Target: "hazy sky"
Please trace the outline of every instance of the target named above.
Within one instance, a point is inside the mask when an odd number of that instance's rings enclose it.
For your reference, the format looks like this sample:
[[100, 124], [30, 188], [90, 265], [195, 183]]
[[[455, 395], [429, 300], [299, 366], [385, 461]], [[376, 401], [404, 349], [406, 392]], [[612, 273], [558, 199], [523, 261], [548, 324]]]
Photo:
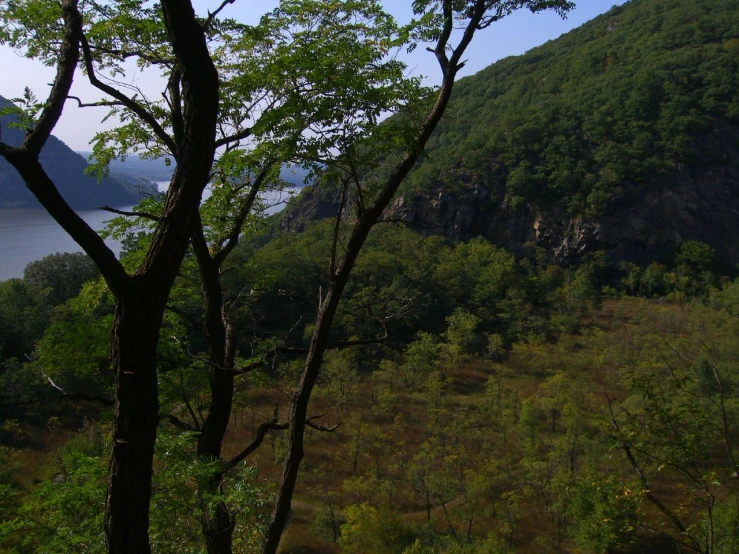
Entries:
[[[477, 35], [467, 52], [468, 62], [461, 75], [473, 74], [501, 58], [521, 54], [576, 27], [609, 9], [613, 4], [621, 4], [625, 0], [575, 0], [577, 6], [563, 22], [555, 13], [533, 14], [521, 11], [497, 23]], [[21, 96], [25, 86], [30, 86], [38, 98], [45, 98], [54, 75], [54, 70], [27, 59], [5, 46], [0, 47], [0, 95], [9, 98]], [[100, 121], [107, 111], [103, 108], [77, 108], [75, 101], [68, 101], [63, 115], [53, 134], [75, 150], [89, 150], [88, 144], [96, 131], [103, 128]], [[246, 23], [255, 23], [262, 14], [277, 6], [277, 0], [236, 0], [234, 4], [227, 6], [222, 13]], [[426, 75], [428, 84], [438, 83], [439, 70], [433, 55], [420, 48], [412, 55], [406, 57], [410, 69], [416, 74]], [[411, 0], [384, 0], [383, 4], [400, 22], [409, 21], [411, 14]], [[136, 73], [129, 76], [129, 81], [134, 82], [150, 95], [157, 96], [162, 89], [161, 84], [155, 77]], [[100, 93], [86, 82], [79, 72], [71, 93], [87, 101], [100, 100]], [[193, 0], [197, 12], [204, 15], [218, 6], [221, 0]]]

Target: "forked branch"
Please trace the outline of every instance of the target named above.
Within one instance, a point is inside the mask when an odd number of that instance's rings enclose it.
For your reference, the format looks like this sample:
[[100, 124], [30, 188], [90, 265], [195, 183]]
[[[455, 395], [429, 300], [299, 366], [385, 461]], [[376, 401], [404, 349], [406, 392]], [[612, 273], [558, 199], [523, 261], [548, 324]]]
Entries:
[[[278, 419], [274, 418], [269, 422], [262, 423], [259, 427], [255, 438], [243, 451], [226, 463], [221, 474], [222, 475], [232, 469], [256, 451], [263, 442], [267, 432], [271, 430], [278, 431], [282, 431], [289, 428], [289, 422], [276, 423]], [[333, 433], [342, 425], [342, 421], [330, 427], [320, 425], [313, 423], [313, 420], [323, 417], [323, 413], [307, 419], [306, 425], [320, 432]]]
[[668, 518], [676, 529], [682, 534], [689, 538], [691, 544], [684, 545], [697, 552], [701, 552], [701, 548], [694, 538], [690, 534], [687, 528], [677, 516], [677, 515], [664, 505], [651, 491], [648, 480], [633, 454], [630, 443], [624, 439], [619, 425], [613, 410], [613, 403], [615, 400], [610, 398], [608, 394], [604, 393], [608, 404], [611, 424], [620, 443], [619, 446], [626, 456], [630, 464], [642, 483], [645, 496], [652, 504]]

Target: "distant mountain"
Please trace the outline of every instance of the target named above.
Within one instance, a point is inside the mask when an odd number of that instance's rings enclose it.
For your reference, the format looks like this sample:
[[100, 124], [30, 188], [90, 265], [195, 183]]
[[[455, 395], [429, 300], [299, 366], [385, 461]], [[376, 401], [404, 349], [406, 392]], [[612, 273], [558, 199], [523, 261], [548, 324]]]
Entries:
[[[525, 243], [537, 243], [557, 262], [575, 261], [592, 250], [605, 250], [611, 258], [645, 262], [668, 258], [683, 240], [697, 240], [710, 244], [724, 263], [739, 263], [739, 2], [735, 0], [632, 0], [521, 56], [506, 58], [457, 83], [452, 101], [425, 153], [391, 209], [393, 218], [402, 218], [425, 234], [441, 234], [453, 240], [465, 240], [479, 235], [521, 254]], [[336, 198], [332, 190], [308, 190], [283, 217], [282, 229], [300, 230], [305, 221], [335, 213]]]
[[[151, 159], [143, 159], [136, 155], [129, 155], [125, 159], [119, 158], [112, 160], [109, 166], [110, 174], [114, 177], [128, 180], [132, 178], [145, 179], [149, 181], [170, 181], [175, 168], [174, 164], [167, 165], [165, 158]], [[291, 165], [282, 168], [280, 176], [284, 180], [298, 187], [302, 187], [309, 172], [301, 167]], [[90, 159], [92, 153], [88, 151], [78, 151], [86, 160]]]
[[[41, 152], [40, 159], [42, 165], [66, 201], [75, 209], [93, 209], [101, 205], [122, 206], [133, 205], [141, 199], [140, 188], [150, 193], [154, 191], [150, 183], [131, 178], [119, 179], [111, 177], [105, 178], [99, 182], [85, 173], [87, 164], [84, 158], [70, 149], [62, 141], [51, 135]], [[13, 167], [0, 157], [0, 209], [17, 209], [40, 208], [41, 206]], [[3, 142], [12, 146], [20, 146], [25, 133], [21, 130], [8, 126], [17, 119], [12, 114], [0, 118], [2, 130], [1, 138]], [[10, 104], [7, 99], [0, 97], [0, 109]]]
[[[125, 159], [117, 158], [111, 161], [109, 166], [110, 174], [114, 177], [122, 176], [127, 179], [131, 177], [151, 181], [170, 181], [175, 168], [172, 162], [169, 166], [165, 158], [151, 159], [144, 159], [136, 155], [129, 155]], [[92, 153], [89, 151], [78, 151], [77, 153], [84, 157], [86, 160], [90, 160]]]

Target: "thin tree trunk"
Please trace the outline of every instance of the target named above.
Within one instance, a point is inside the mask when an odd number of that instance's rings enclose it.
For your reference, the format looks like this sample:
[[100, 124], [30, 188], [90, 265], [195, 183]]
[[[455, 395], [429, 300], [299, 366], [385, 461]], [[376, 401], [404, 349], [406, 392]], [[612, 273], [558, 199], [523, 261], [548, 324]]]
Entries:
[[[205, 325], [209, 351], [209, 370], [210, 402], [207, 416], [203, 424], [197, 443], [197, 455], [199, 459], [218, 460], [221, 456], [221, 449], [232, 411], [236, 346], [235, 330], [225, 308], [218, 264], [211, 256], [203, 232], [202, 224], [198, 214], [193, 232], [192, 245], [198, 263], [203, 286], [203, 298], [205, 306]], [[219, 501], [212, 505], [205, 498], [216, 498], [220, 493], [221, 475], [217, 475], [200, 490], [201, 524], [208, 554], [231, 554], [235, 520], [225, 502]]]
[[291, 405], [289, 436], [282, 477], [262, 550], [262, 554], [275, 554], [288, 518], [301, 462], [304, 456], [304, 436], [308, 406], [328, 342], [328, 338], [334, 317], [355, 262], [370, 232], [394, 197], [399, 187], [418, 160], [447, 107], [452, 91], [460, 60], [484, 13], [484, 2], [478, 2], [473, 15], [460, 43], [449, 60], [446, 55], [446, 46], [452, 31], [453, 18], [449, 4], [445, 2], [445, 27], [439, 39], [435, 52], [443, 70], [444, 78], [433, 107], [419, 130], [413, 143], [391, 174], [373, 204], [360, 214], [345, 248], [345, 253], [338, 267], [334, 272], [332, 263], [329, 287], [325, 299], [321, 300], [314, 330], [301, 379]]

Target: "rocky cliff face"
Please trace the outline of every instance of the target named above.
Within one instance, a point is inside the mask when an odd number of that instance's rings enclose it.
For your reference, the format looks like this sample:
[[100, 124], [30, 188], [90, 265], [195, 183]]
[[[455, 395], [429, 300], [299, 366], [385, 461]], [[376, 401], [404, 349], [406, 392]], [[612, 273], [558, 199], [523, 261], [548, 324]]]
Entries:
[[[658, 183], [623, 183], [618, 194], [611, 198], [598, 218], [573, 217], [557, 206], [515, 207], [510, 203], [505, 189], [504, 168], [499, 164], [492, 164], [486, 172], [470, 173], [459, 169], [453, 176], [458, 185], [452, 191], [430, 183], [423, 192], [398, 196], [389, 210], [388, 217], [405, 221], [412, 228], [425, 235], [441, 235], [453, 241], [463, 241], [480, 236], [519, 255], [523, 255], [523, 245], [531, 241], [545, 249], [553, 262], [564, 265], [576, 262], [588, 253], [603, 250], [611, 260], [627, 260], [642, 264], [668, 259], [680, 243], [686, 240], [697, 240], [712, 245], [720, 262], [732, 265], [739, 263], [739, 125], [716, 121], [715, 132], [708, 138], [710, 151], [720, 152], [721, 165], [699, 160], [690, 166], [678, 165]], [[337, 202], [336, 195], [315, 185], [303, 193], [296, 204], [283, 215], [280, 226], [284, 231], [300, 232], [307, 222], [334, 216]]]
[[[545, 248], [554, 262], [567, 265], [598, 249], [606, 252], [612, 260], [628, 260], [640, 263], [669, 259], [677, 246], [687, 239], [711, 244], [721, 262], [731, 265], [739, 263], [739, 94], [739, 19], [734, 0], [630, 0], [557, 39], [516, 57], [504, 58], [475, 75], [460, 80], [442, 121], [427, 146], [424, 160], [409, 177], [387, 216], [404, 221], [421, 233], [442, 235], [456, 242], [480, 236], [520, 254], [528, 241]], [[336, 195], [318, 188], [283, 219], [283, 229], [300, 230], [305, 221], [335, 214]]]

